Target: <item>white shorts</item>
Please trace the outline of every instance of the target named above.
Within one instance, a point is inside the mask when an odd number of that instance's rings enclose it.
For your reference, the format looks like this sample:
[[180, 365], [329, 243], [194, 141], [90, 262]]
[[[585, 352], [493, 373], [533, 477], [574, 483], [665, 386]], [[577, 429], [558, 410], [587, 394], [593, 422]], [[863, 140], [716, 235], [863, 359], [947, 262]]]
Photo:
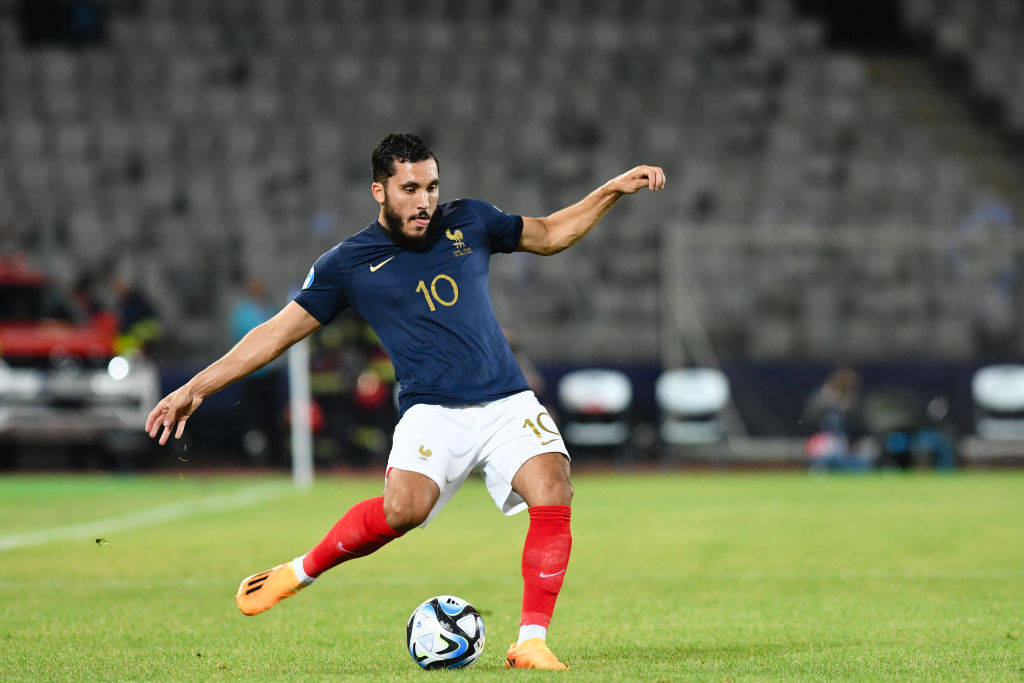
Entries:
[[452, 406], [417, 404], [408, 409], [396, 427], [387, 467], [420, 473], [432, 479], [440, 488], [440, 496], [421, 527], [425, 527], [455, 494], [472, 472], [481, 472], [489, 493], [500, 510], [506, 515], [512, 515], [526, 508], [526, 503], [512, 488], [512, 479], [526, 460], [543, 453], [557, 452], [569, 457], [561, 436], [553, 420], [530, 390], [491, 402]]

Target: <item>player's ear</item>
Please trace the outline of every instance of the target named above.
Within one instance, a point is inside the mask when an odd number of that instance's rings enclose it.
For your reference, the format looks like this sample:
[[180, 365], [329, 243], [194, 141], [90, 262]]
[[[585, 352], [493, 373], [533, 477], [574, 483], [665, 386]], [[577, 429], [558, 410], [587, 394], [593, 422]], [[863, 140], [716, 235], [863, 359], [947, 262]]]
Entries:
[[373, 182], [371, 186], [371, 192], [374, 198], [378, 204], [383, 204], [385, 200], [385, 189], [382, 183], [377, 182]]

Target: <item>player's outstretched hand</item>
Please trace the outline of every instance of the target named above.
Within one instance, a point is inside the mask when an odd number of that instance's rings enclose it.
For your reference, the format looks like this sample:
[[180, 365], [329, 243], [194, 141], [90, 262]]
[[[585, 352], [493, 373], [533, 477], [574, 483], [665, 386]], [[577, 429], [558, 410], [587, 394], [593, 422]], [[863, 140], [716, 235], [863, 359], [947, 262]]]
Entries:
[[146, 424], [146, 430], [151, 438], [156, 438], [162, 426], [163, 431], [159, 439], [159, 444], [164, 446], [173, 431], [175, 439], [180, 439], [184, 431], [186, 420], [199, 406], [203, 399], [193, 394], [187, 384], [168, 395], [159, 402], [149, 414]]
[[664, 188], [666, 181], [666, 176], [662, 168], [653, 166], [640, 165], [613, 179], [609, 183], [612, 188], [624, 194], [632, 194], [645, 187], [652, 191], [656, 191]]

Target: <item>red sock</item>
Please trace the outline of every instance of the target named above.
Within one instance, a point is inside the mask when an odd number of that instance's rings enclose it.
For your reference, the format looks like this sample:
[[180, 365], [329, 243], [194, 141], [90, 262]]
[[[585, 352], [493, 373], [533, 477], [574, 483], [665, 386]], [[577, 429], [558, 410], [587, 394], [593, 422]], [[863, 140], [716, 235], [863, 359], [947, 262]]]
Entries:
[[530, 522], [525, 541], [522, 562], [524, 585], [521, 620], [521, 625], [532, 624], [548, 627], [558, 594], [561, 588], [571, 553], [570, 508], [567, 504], [529, 507]]
[[383, 497], [375, 497], [356, 504], [338, 521], [321, 541], [303, 557], [303, 569], [310, 577], [315, 578], [325, 571], [347, 560], [369, 555], [404, 533], [393, 530], [386, 522], [383, 506]]

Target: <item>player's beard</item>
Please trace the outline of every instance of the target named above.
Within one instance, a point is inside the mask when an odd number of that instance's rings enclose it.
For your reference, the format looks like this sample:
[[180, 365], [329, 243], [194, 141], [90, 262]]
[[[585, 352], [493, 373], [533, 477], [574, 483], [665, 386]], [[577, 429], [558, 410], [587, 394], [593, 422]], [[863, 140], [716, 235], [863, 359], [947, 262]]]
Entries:
[[[422, 234], [415, 236], [410, 236], [402, 230], [405, 220], [394, 208], [385, 194], [385, 200], [383, 205], [384, 229], [392, 240], [402, 248], [414, 251], [426, 251], [436, 242], [440, 235], [436, 220], [436, 212], [430, 217], [430, 221], [426, 229]], [[425, 211], [415, 217], [426, 217]]]

